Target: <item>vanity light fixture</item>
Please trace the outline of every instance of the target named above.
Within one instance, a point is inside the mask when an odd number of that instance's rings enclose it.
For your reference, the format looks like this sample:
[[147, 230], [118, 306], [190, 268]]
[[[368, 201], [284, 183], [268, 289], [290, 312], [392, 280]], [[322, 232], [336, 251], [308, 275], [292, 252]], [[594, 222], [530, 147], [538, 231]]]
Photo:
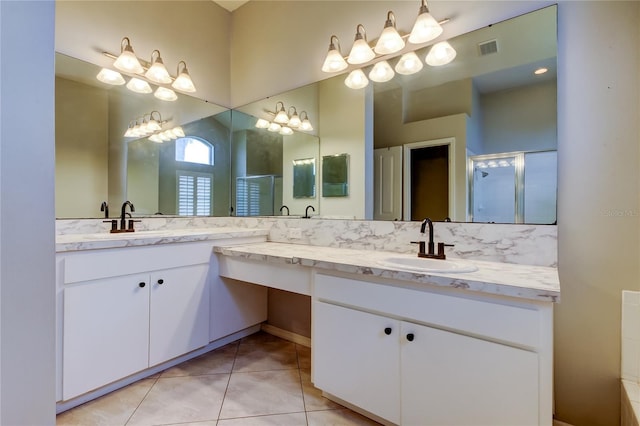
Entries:
[[423, 67], [422, 61], [418, 57], [414, 51], [402, 55], [399, 61], [395, 67], [396, 72], [403, 75], [409, 75], [414, 74], [420, 71]]
[[261, 129], [265, 129], [269, 127], [270, 123], [270, 122], [266, 120], [259, 118], [261, 119], [258, 119], [255, 125], [255, 127]]
[[302, 111], [300, 114], [300, 118], [302, 121], [300, 125], [299, 130], [306, 131], [312, 131], [313, 129], [312, 125], [311, 124], [306, 111]]
[[389, 11], [387, 15], [387, 19], [385, 23], [384, 29], [378, 40], [374, 49], [375, 53], [383, 55], [390, 54], [400, 51], [406, 46], [404, 41], [396, 29], [396, 23], [395, 16], [392, 11]]
[[386, 60], [376, 63], [372, 69], [369, 73], [369, 79], [375, 82], [385, 82], [391, 80], [395, 74], [389, 63]]
[[368, 62], [374, 58], [375, 54], [369, 45], [367, 41], [365, 28], [362, 24], [358, 24], [354, 41], [349, 55], [346, 61], [351, 64], [362, 64]]
[[534, 72], [535, 75], [541, 75], [546, 73], [547, 71], [548, 73], [548, 68], [543, 67], [536, 69]]
[[282, 126], [280, 124], [273, 122], [272, 122], [267, 129], [268, 131], [273, 132], [279, 132]]
[[172, 90], [161, 86], [159, 87], [158, 87], [154, 93], [155, 97], [161, 100], [168, 101], [173, 101], [177, 100], [177, 96], [175, 92]]
[[121, 42], [121, 53], [114, 62], [114, 66], [118, 69], [122, 71], [137, 74], [142, 74], [144, 70], [140, 62], [135, 54], [131, 45], [128, 37], [124, 37]]
[[123, 77], [119, 72], [111, 70], [103, 67], [96, 77], [100, 81], [107, 84], [116, 85], [121, 85], [126, 83]]
[[288, 136], [288, 135], [292, 135], [294, 133], [292, 129], [290, 127], [286, 126], [282, 126], [279, 132], [280, 134]]
[[134, 92], [143, 94], [152, 93], [152, 89], [148, 82], [134, 77], [127, 83], [126, 87], [130, 90]]
[[[175, 80], [171, 85], [176, 89], [185, 92], [191, 93], [196, 92], [196, 90], [187, 69], [186, 62], [184, 61], [180, 61], [177, 66], [177, 76]], [[181, 72], [180, 68], [181, 63], [183, 67]]]
[[434, 39], [441, 35], [443, 31], [442, 27], [433, 17], [430, 13], [425, 0], [422, 0], [420, 9], [419, 10], [419, 14], [415, 22], [412, 30], [409, 36], [408, 41], [413, 44], [418, 44], [425, 43]]
[[301, 124], [302, 123], [298, 115], [295, 107], [290, 105], [289, 109], [289, 113], [293, 108], [293, 114], [289, 114], [289, 118], [288, 125], [291, 128], [298, 128]]
[[[284, 103], [280, 101], [278, 101], [276, 105], [276, 115], [273, 121], [276, 123], [281, 124], [287, 124], [289, 121], [289, 117], [286, 112], [285, 110]], [[278, 109], [278, 105], [280, 105], [280, 109]]]
[[[332, 35], [330, 39], [330, 43], [328, 52], [322, 67], [322, 71], [325, 72], [330, 73], [342, 71], [348, 67], [347, 63], [344, 59], [340, 51], [340, 47], [339, 40], [336, 35]], [[336, 44], [333, 43], [335, 38]]]
[[361, 69], [357, 69], [352, 71], [345, 80], [345, 85], [352, 89], [360, 89], [365, 87], [368, 85], [369, 81], [364, 73]]
[[433, 45], [427, 55], [425, 60], [428, 65], [435, 66], [440, 66], [445, 65], [451, 62], [456, 57], [457, 53], [455, 49], [446, 41], [442, 41]]
[[168, 84], [172, 82], [172, 79], [163, 63], [159, 50], [154, 50], [151, 55], [151, 65], [144, 75], [153, 82], [160, 84]]

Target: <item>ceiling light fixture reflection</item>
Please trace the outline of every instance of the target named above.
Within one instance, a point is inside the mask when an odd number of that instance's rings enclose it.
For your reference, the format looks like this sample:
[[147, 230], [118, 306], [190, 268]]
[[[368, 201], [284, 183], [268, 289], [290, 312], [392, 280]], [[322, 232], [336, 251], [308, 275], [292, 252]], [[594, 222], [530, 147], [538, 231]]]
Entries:
[[[340, 47], [339, 40], [336, 35], [332, 35], [330, 39], [330, 43], [328, 52], [322, 67], [322, 71], [325, 72], [330, 73], [342, 71], [348, 67], [347, 63], [344, 59], [340, 51]], [[336, 44], [333, 43], [335, 38]]]
[[548, 68], [542, 67], [537, 69], [534, 72], [535, 75], [540, 75], [544, 74], [548, 72]]
[[114, 62], [114, 66], [121, 71], [138, 74], [142, 74], [144, 70], [133, 50], [128, 37], [124, 37], [121, 42], [121, 53]]
[[346, 61], [351, 64], [362, 64], [368, 62], [374, 58], [375, 54], [369, 45], [367, 41], [366, 34], [366, 30], [362, 24], [358, 24], [355, 37], [354, 42], [349, 55]]
[[285, 135], [291, 135], [294, 133], [292, 129], [290, 127], [286, 126], [282, 126], [279, 132], [280, 134]]
[[269, 127], [270, 123], [270, 122], [266, 120], [259, 118], [261, 119], [258, 119], [255, 125], [256, 128], [265, 129]]
[[306, 111], [302, 111], [300, 114], [300, 118], [302, 121], [299, 130], [306, 131], [312, 131], [313, 129], [312, 125], [311, 124]]
[[152, 89], [148, 82], [134, 77], [127, 83], [126, 87], [130, 90], [134, 92], [143, 94], [152, 93]]
[[401, 50], [406, 46], [404, 41], [396, 29], [396, 24], [395, 16], [392, 11], [389, 11], [387, 15], [387, 19], [385, 23], [384, 29], [378, 40], [374, 49], [375, 53], [382, 54], [389, 54], [397, 52]]
[[[289, 120], [289, 116], [287, 114], [285, 110], [284, 103], [280, 101], [278, 101], [276, 105], [276, 115], [273, 121], [276, 123], [281, 124], [287, 124]], [[280, 105], [280, 109], [278, 109], [278, 105]]]
[[267, 129], [268, 131], [273, 132], [279, 132], [282, 126], [280, 124], [273, 122], [272, 122]]
[[166, 101], [173, 101], [177, 100], [177, 96], [175, 92], [173, 90], [165, 88], [166, 87], [158, 87], [154, 93], [154, 96], [159, 99]]
[[425, 60], [428, 65], [435, 66], [440, 66], [445, 65], [451, 62], [456, 57], [457, 53], [455, 49], [446, 41], [442, 41], [433, 45], [427, 55]]
[[[183, 92], [192, 93], [197, 91], [190, 76], [185, 61], [180, 61], [177, 66], [177, 76], [175, 80], [172, 84], [172, 87]], [[180, 70], [181, 63], [183, 66], [182, 70]]]
[[395, 74], [393, 70], [387, 61], [383, 61], [376, 63], [372, 69], [369, 73], [369, 77], [372, 81], [377, 82], [385, 82], [391, 80]]
[[119, 72], [104, 68], [102, 68], [100, 72], [97, 74], [96, 78], [100, 81], [107, 84], [114, 85], [121, 85], [126, 83], [123, 77]]
[[420, 71], [423, 67], [422, 61], [419, 58], [414, 52], [408, 52], [402, 56], [398, 62], [395, 67], [395, 71], [403, 75], [409, 75], [414, 74]]
[[412, 30], [408, 39], [409, 43], [416, 44], [425, 43], [434, 39], [441, 35], [443, 31], [442, 27], [433, 17], [429, 12], [429, 10], [426, 4], [426, 0], [422, 0], [421, 6], [419, 10], [419, 14], [415, 22]]
[[289, 113], [293, 108], [293, 114], [289, 114], [289, 117], [288, 126], [292, 128], [297, 128], [301, 125], [301, 121], [294, 106], [290, 106], [289, 109]]

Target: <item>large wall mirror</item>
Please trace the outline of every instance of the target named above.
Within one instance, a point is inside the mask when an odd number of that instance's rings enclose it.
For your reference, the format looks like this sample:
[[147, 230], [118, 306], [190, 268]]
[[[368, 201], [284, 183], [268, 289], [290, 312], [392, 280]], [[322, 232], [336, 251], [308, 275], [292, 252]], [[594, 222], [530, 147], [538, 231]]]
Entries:
[[[182, 95], [178, 101], [169, 103], [131, 93], [121, 87], [105, 87], [94, 78], [99, 68], [63, 55], [56, 56], [56, 217], [101, 217], [100, 204], [107, 199], [114, 212], [125, 199], [131, 199], [140, 215], [301, 215], [312, 205], [316, 216], [387, 220], [419, 220], [427, 216], [435, 220], [523, 223], [555, 223], [557, 159], [556, 59], [557, 45], [557, 7], [551, 6], [450, 39], [458, 54], [453, 62], [441, 67], [426, 66], [414, 75], [397, 75], [387, 83], [371, 83], [365, 89], [353, 90], [344, 85], [346, 73], [231, 110]], [[157, 144], [145, 138], [123, 138], [123, 134], [132, 119], [157, 110], [168, 128], [181, 125], [186, 137]], [[345, 197], [322, 197], [322, 157], [349, 154], [349, 192]], [[314, 171], [313, 196], [296, 196], [294, 165], [296, 160], [314, 160]], [[290, 134], [268, 128], [280, 110], [310, 118], [312, 130], [292, 129]], [[185, 152], [201, 152], [209, 161], [184, 161]], [[203, 200], [190, 197], [191, 191], [208, 194]], [[415, 51], [421, 59], [426, 55], [426, 48]], [[83, 72], [70, 71], [76, 66], [85, 67]], [[399, 58], [390, 58], [392, 68]], [[546, 73], [534, 74], [545, 67]]]

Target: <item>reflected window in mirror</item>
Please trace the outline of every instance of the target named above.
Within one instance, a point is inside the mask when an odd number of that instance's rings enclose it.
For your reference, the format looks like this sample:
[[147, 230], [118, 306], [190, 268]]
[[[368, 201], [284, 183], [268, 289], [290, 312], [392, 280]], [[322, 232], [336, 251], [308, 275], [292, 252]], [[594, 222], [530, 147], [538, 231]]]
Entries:
[[184, 137], [176, 139], [175, 150], [175, 157], [176, 161], [188, 162], [192, 163], [214, 166], [214, 150], [212, 144], [200, 138], [192, 137]]
[[308, 158], [304, 159], [293, 160], [293, 198], [315, 198], [315, 183], [316, 175], [315, 158]]
[[344, 197], [349, 195], [348, 174], [348, 170], [349, 158], [348, 154], [339, 154], [341, 155], [323, 156], [322, 173], [322, 197]]
[[179, 170], [177, 173], [177, 207], [178, 215], [183, 216], [210, 216], [212, 211], [213, 189], [213, 175]]

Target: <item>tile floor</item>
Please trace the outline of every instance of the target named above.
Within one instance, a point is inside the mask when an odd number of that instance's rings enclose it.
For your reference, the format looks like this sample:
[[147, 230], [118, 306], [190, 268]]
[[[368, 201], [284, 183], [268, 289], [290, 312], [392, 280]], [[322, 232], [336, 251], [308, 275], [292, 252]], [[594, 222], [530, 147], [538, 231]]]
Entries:
[[327, 399], [310, 383], [310, 349], [261, 332], [176, 366], [58, 415], [56, 425], [106, 425], [110, 426], [125, 425], [256, 426], [269, 425], [377, 425], [372, 421]]

